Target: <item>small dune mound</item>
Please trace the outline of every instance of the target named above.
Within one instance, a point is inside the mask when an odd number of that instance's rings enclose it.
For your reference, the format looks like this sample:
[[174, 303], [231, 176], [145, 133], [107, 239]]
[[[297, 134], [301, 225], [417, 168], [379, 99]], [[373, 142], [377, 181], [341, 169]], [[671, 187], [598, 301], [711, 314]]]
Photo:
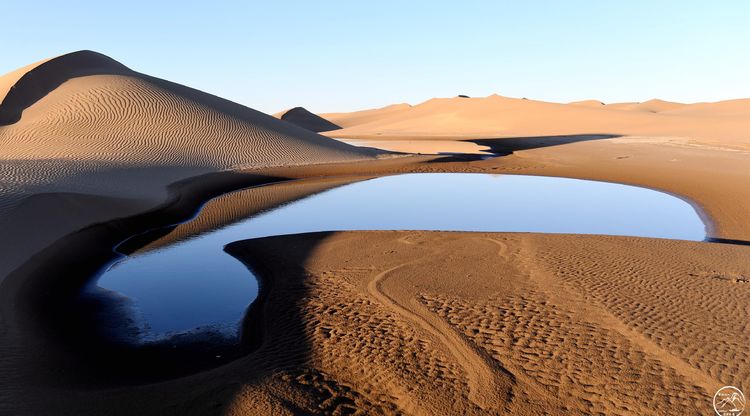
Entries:
[[279, 118], [285, 121], [314, 132], [321, 132], [341, 129], [341, 127], [309, 111], [302, 107], [295, 107], [283, 113]]

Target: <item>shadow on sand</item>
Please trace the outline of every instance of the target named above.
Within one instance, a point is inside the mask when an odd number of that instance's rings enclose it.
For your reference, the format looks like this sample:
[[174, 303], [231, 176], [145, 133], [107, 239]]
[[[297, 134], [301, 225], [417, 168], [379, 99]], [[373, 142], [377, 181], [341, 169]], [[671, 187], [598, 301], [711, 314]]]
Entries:
[[490, 148], [482, 154], [440, 153], [443, 155], [426, 163], [437, 163], [468, 162], [484, 160], [488, 158], [507, 156], [511, 155], [516, 151], [526, 150], [563, 145], [587, 141], [602, 140], [620, 137], [622, 135], [608, 134], [578, 134], [574, 135], [537, 136], [496, 138], [474, 139], [458, 140], [465, 142], [469, 142]]
[[[55, 390], [61, 387], [77, 391], [78, 398], [61, 400], [58, 408], [62, 413], [100, 414], [111, 410], [106, 400], [88, 402], [87, 395], [101, 396], [101, 389], [116, 388], [118, 400], [129, 404], [122, 409], [124, 415], [137, 401], [144, 400], [137, 406], [140, 414], [161, 414], [163, 403], [173, 403], [175, 413], [225, 414], [227, 406], [243, 386], [257, 385], [281, 373], [290, 374], [289, 381], [296, 394], [305, 397], [304, 403], [316, 403], [316, 409], [334, 410], [340, 403], [331, 399], [331, 386], [305, 380], [320, 377], [306, 368], [312, 353], [312, 346], [305, 327], [310, 318], [303, 316], [301, 306], [309, 297], [308, 278], [303, 267], [309, 254], [332, 233], [317, 233], [294, 239], [294, 248], [277, 254], [261, 239], [240, 241], [227, 245], [225, 251], [239, 260], [255, 273], [259, 281], [259, 296], [249, 307], [241, 325], [239, 344], [226, 345], [224, 351], [217, 354], [217, 345], [225, 341], [211, 332], [197, 332], [144, 347], [134, 347], [114, 342], [95, 329], [100, 323], [96, 319], [110, 319], [109, 326], [127, 326], [126, 316], [111, 299], [103, 298], [81, 302], [78, 293], [96, 271], [111, 262], [116, 255], [111, 249], [123, 235], [112, 231], [113, 227], [121, 233], [181, 216], [190, 217], [191, 211], [183, 208], [176, 213], [134, 217], [117, 225], [95, 226], [69, 236], [47, 250], [54, 254], [43, 262], [38, 258], [8, 277], [11, 287], [3, 286], [3, 297], [12, 296], [17, 300], [3, 299], [3, 316], [14, 322], [0, 344], [0, 351], [21, 350], [23, 354], [0, 358], [0, 371], [4, 374], [28, 374], [1, 388], [15, 390], [16, 400], [11, 412], [34, 413], [38, 404], [22, 398], [33, 397], [48, 386]], [[309, 414], [312, 408], [300, 408], [298, 404], [286, 402], [282, 405], [296, 414]], [[138, 387], [156, 382], [164, 383], [165, 389], [142, 389]], [[257, 177], [256, 181], [277, 181], [277, 178]], [[192, 402], [191, 397], [207, 397], [206, 401]], [[88, 251], [84, 260], [80, 257], [83, 247]], [[91, 241], [98, 241], [97, 249], [91, 246]], [[203, 202], [211, 195], [203, 194]]]
[[[216, 212], [208, 201], [219, 196], [219, 208], [227, 208], [228, 218], [210, 218], [200, 227], [190, 229], [191, 237], [244, 219], [248, 216], [346, 184], [370, 177], [348, 176], [330, 180], [316, 178], [309, 181], [291, 181], [287, 178], [258, 175], [223, 173], [172, 185], [173, 203], [149, 213], [89, 227], [60, 240], [28, 261], [4, 280], [0, 293], [3, 316], [19, 330], [0, 342], [0, 352], [4, 344], [27, 350], [26, 354], [14, 362], [0, 360], [0, 371], [13, 372], [16, 367], [32, 368], [34, 373], [51, 378], [50, 383], [86, 387], [134, 385], [176, 378], [228, 364], [258, 348], [262, 341], [264, 313], [257, 305], [263, 305], [273, 281], [264, 279], [257, 300], [249, 306], [241, 327], [239, 340], [226, 337], [210, 329], [198, 329], [150, 344], [133, 344], [140, 330], [132, 320], [132, 302], [118, 294], [95, 286], [91, 280], [121, 256], [158, 243], [183, 224], [189, 224], [198, 210]], [[235, 203], [248, 197], [247, 191], [256, 193], [248, 199], [250, 207]]]
[[464, 141], [471, 142], [482, 146], [486, 146], [490, 148], [489, 152], [500, 156], [505, 155], [509, 155], [516, 151], [563, 145], [579, 142], [609, 139], [620, 137], [622, 135], [610, 134], [577, 134], [575, 135], [535, 136], [498, 138], [476, 139], [462, 140]]
[[[294, 414], [345, 414], [353, 408], [356, 392], [348, 391], [348, 394], [337, 394], [348, 390], [333, 380], [327, 380], [310, 366], [314, 345], [309, 326], [317, 320], [304, 305], [313, 295], [310, 289], [310, 277], [304, 266], [308, 259], [323, 242], [338, 232], [318, 232], [238, 241], [227, 245], [224, 250], [246, 265], [259, 278], [260, 294], [256, 302], [252, 305], [244, 323], [244, 334], [243, 341], [253, 348], [252, 354], [238, 361], [237, 369], [244, 368], [243, 372], [233, 373], [240, 378], [236, 382], [246, 384], [281, 375], [295, 393], [306, 398], [301, 403], [314, 404], [307, 408], [300, 408], [298, 404], [284, 402], [284, 406]], [[362, 397], [356, 397], [357, 404], [377, 409], [378, 405], [368, 402]], [[249, 379], [248, 374], [252, 374], [253, 381]]]

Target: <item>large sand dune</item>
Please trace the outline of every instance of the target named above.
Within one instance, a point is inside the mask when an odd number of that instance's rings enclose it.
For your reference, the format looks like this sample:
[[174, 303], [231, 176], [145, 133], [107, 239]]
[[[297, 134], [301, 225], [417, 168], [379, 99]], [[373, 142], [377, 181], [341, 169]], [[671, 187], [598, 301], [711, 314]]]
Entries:
[[[0, 114], [7, 125], [0, 130], [0, 138], [4, 145], [3, 159], [115, 160], [127, 163], [190, 164], [198, 166], [231, 167], [283, 165], [363, 158], [362, 151], [325, 138], [235, 103], [186, 87], [137, 73], [102, 55], [93, 52], [83, 51], [46, 61], [25, 74], [9, 91], [0, 105]], [[24, 116], [13, 122], [21, 110]]]
[[[0, 277], [8, 272], [29, 254], [65, 234], [91, 223], [138, 212], [164, 202], [167, 185], [188, 177], [230, 169], [351, 161], [374, 158], [373, 152], [346, 145], [238, 104], [180, 85], [138, 73], [103, 55], [89, 51], [80, 51], [34, 64], [0, 78], [0, 144], [0, 227], [5, 237], [0, 245], [3, 257], [0, 267]], [[55, 222], [50, 228], [27, 233], [51, 214], [69, 219]], [[77, 195], [88, 195], [88, 203], [77, 203]], [[115, 199], [117, 203], [105, 202], [106, 198]]]

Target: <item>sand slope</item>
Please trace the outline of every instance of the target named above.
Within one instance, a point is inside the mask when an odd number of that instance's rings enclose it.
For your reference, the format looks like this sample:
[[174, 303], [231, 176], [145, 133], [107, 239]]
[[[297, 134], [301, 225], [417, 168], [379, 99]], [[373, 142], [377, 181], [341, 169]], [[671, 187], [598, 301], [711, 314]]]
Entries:
[[320, 132], [340, 129], [341, 127], [329, 121], [324, 118], [314, 114], [302, 107], [296, 107], [273, 116], [301, 127], [316, 132]]
[[[220, 170], [370, 159], [375, 154], [330, 139], [235, 103], [177, 84], [140, 74], [105, 56], [91, 51], [80, 51], [38, 63], [1, 77], [0, 86], [7, 89], [0, 108], [0, 144], [0, 231], [19, 240], [7, 237], [0, 248], [4, 255], [0, 270], [1, 277], [23, 258], [21, 251], [34, 250], [60, 236], [95, 221], [134, 213], [162, 202], [166, 199], [166, 185], [185, 178]], [[80, 194], [119, 199], [117, 212], [92, 204], [55, 205], [32, 196], [50, 193], [67, 195], [70, 201]], [[29, 229], [49, 212], [44, 210], [68, 210], [72, 220], [60, 222], [46, 238], [44, 230], [18, 236], [9, 233]]]
[[750, 100], [737, 100], [689, 105], [656, 100], [646, 102], [602, 105], [595, 101], [561, 104], [493, 95], [485, 98], [436, 98], [411, 107], [399, 107], [344, 114], [323, 114], [326, 118], [346, 128], [327, 133], [330, 137], [357, 138], [484, 137], [513, 137], [582, 134], [601, 134], [676, 137], [695, 139], [737, 147], [750, 148]]

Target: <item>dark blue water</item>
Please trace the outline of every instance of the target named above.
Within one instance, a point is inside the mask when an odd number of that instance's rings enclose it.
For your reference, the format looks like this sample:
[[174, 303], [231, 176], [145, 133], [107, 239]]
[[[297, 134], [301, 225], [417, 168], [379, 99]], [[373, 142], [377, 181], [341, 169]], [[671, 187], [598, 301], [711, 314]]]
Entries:
[[257, 297], [257, 281], [244, 265], [223, 251], [225, 245], [238, 240], [272, 235], [331, 230], [406, 230], [499, 231], [623, 235], [690, 240], [702, 240], [705, 236], [705, 225], [691, 205], [671, 195], [648, 189], [602, 182], [546, 177], [475, 174], [406, 174], [374, 179], [347, 185], [314, 195], [208, 233], [148, 253], [132, 255], [116, 263], [99, 278], [97, 286], [120, 293], [132, 302], [134, 317], [141, 330], [141, 342], [154, 341], [199, 328], [210, 328], [231, 337], [237, 335], [237, 329], [247, 307]]

